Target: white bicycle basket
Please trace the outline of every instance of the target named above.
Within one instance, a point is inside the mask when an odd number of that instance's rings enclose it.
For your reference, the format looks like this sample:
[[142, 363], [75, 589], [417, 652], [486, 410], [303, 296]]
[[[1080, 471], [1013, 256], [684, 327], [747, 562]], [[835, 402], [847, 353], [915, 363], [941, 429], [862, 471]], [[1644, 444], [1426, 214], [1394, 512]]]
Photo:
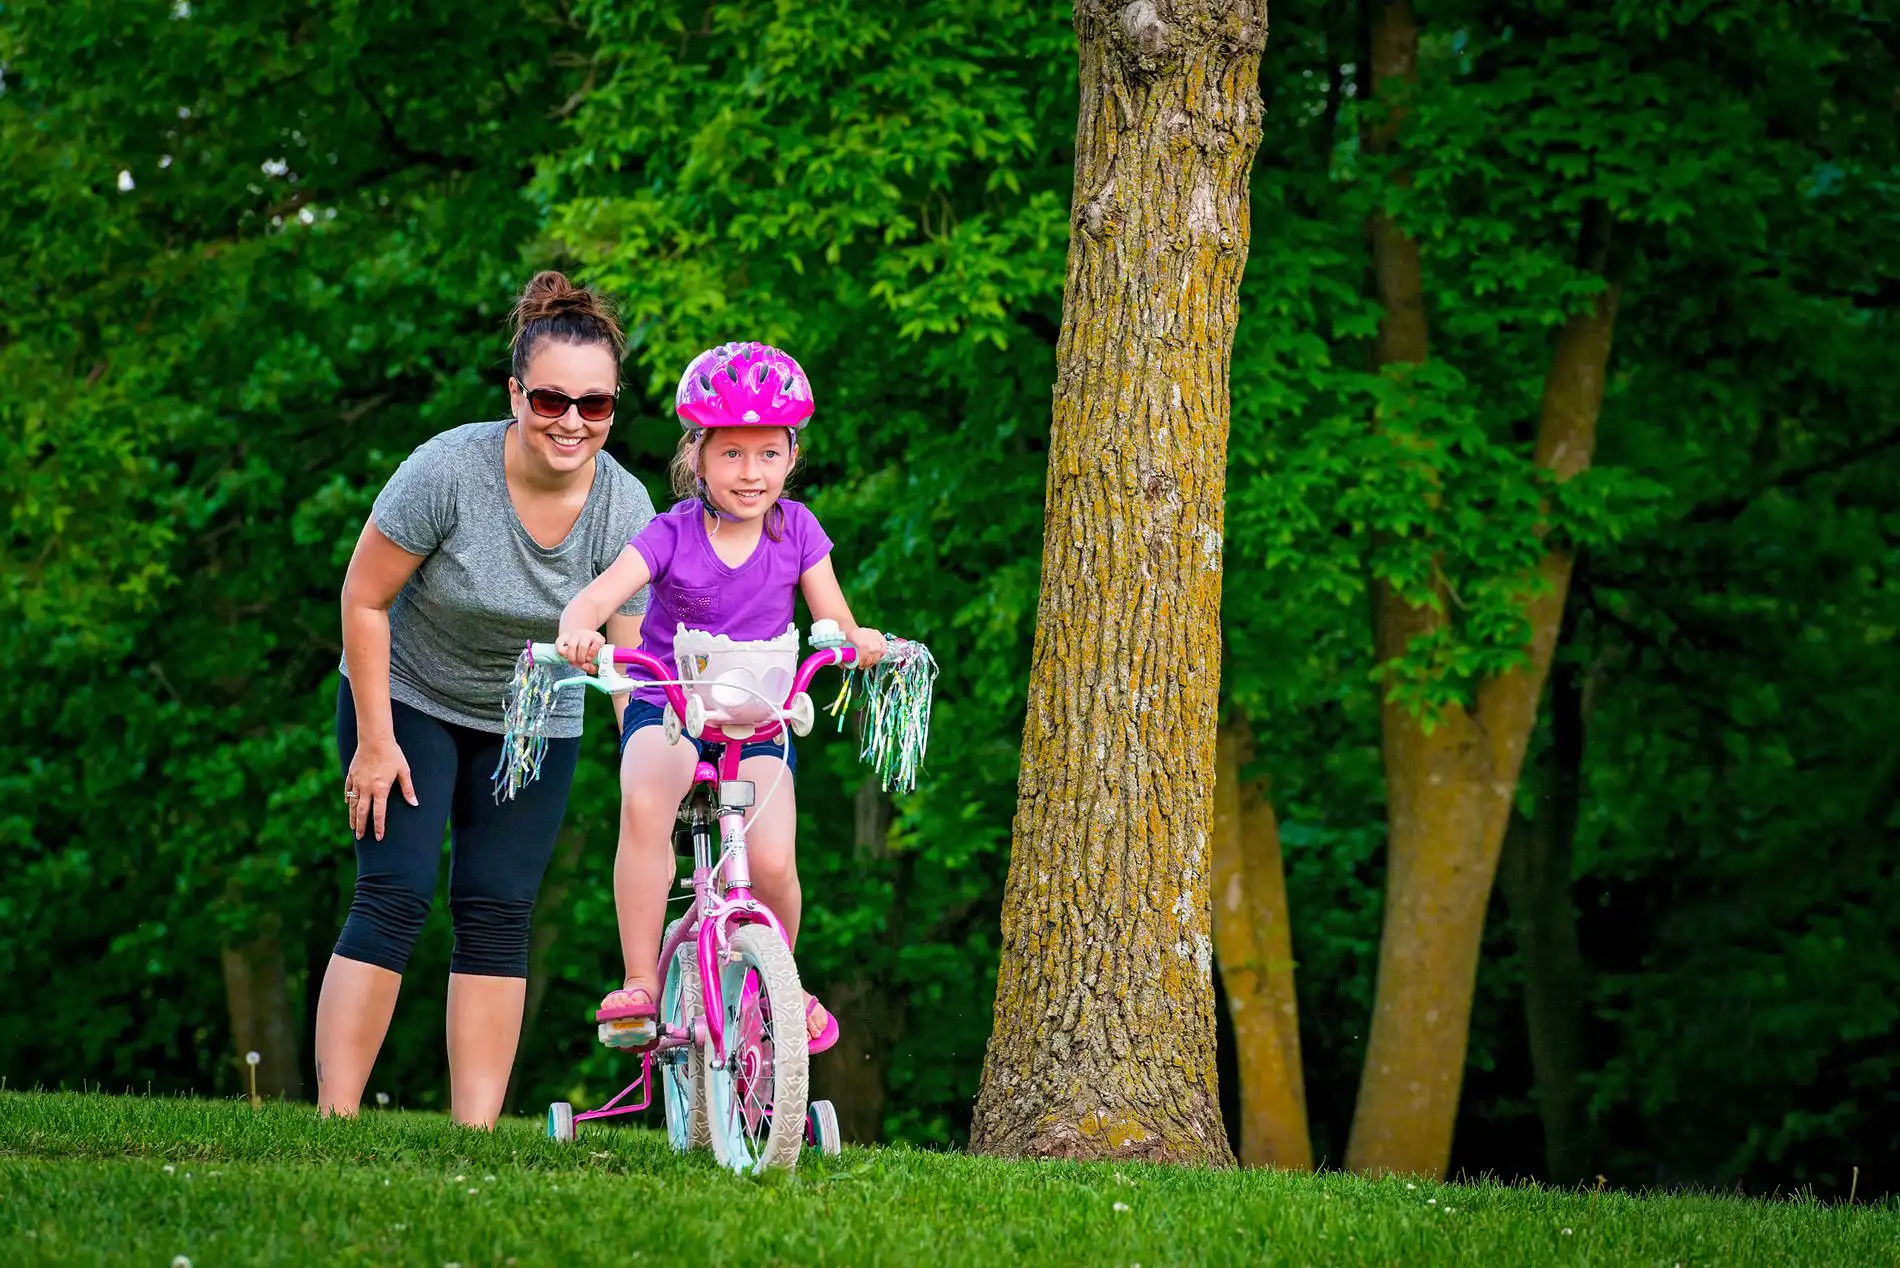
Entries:
[[724, 729], [754, 727], [772, 719], [790, 694], [798, 666], [800, 642], [795, 624], [776, 639], [740, 642], [723, 636], [678, 625], [674, 643], [675, 666], [687, 697], [697, 696], [705, 709], [706, 722]]

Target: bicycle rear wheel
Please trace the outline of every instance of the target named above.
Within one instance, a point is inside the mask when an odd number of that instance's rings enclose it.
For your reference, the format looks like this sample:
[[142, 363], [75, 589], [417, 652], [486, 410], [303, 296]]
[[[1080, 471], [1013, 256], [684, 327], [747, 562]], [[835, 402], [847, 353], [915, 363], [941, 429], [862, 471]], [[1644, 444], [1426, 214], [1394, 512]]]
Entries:
[[778, 934], [764, 926], [750, 925], [736, 929], [729, 943], [735, 960], [722, 966], [721, 983], [727, 1056], [724, 1069], [705, 1068], [703, 1082], [712, 1148], [721, 1163], [740, 1173], [752, 1173], [767, 1167], [795, 1167], [805, 1134], [808, 1087], [808, 1042], [804, 1016], [804, 996], [792, 954]]
[[[699, 1043], [690, 1042], [685, 1046], [672, 1048], [655, 1058], [662, 1077], [664, 1113], [669, 1140], [676, 1151], [685, 1152], [709, 1145], [703, 1077], [704, 1062]], [[701, 1010], [701, 992], [694, 941], [686, 940], [677, 949], [672, 961], [666, 966], [661, 995], [660, 1019], [662, 1027], [677, 1027], [690, 1033]], [[670, 938], [678, 920], [666, 930], [666, 938]]]

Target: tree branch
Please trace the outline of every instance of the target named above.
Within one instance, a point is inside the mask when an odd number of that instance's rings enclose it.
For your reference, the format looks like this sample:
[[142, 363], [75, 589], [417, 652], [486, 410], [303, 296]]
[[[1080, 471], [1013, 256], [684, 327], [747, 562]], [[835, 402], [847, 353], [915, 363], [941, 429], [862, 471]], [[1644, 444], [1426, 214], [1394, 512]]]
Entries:
[[1900, 426], [1809, 464], [1788, 469], [1770, 478], [1746, 493], [1696, 506], [1686, 515], [1686, 522], [1698, 524], [1727, 523], [1739, 517], [1757, 498], [1776, 488], [1794, 488], [1812, 479], [1837, 473], [1858, 462], [1900, 445]]

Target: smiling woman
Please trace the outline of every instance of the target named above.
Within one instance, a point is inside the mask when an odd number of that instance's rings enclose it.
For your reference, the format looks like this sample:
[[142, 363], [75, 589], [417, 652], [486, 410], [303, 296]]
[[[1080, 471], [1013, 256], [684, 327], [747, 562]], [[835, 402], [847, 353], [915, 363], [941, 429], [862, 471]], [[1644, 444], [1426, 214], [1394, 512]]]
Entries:
[[[354, 900], [325, 976], [318, 1010], [316, 1044], [319, 1109], [353, 1115], [393, 1012], [406, 961], [433, 899], [444, 827], [451, 827], [450, 905], [454, 928], [447, 1024], [453, 1116], [464, 1124], [492, 1125], [500, 1112], [522, 1020], [530, 916], [561, 820], [578, 753], [582, 697], [570, 694], [548, 729], [550, 742], [540, 779], [513, 800], [497, 802], [488, 792], [501, 741], [501, 706], [516, 655], [525, 643], [555, 630], [564, 603], [608, 567], [654, 512], [644, 488], [602, 450], [613, 421], [623, 336], [605, 299], [552, 271], [530, 281], [514, 312], [510, 419], [455, 427], [420, 445], [383, 488], [355, 548], [342, 589], [344, 661], [335, 722], [345, 804], [359, 862]], [[636, 644], [645, 594], [636, 594], [606, 622], [613, 642]]]

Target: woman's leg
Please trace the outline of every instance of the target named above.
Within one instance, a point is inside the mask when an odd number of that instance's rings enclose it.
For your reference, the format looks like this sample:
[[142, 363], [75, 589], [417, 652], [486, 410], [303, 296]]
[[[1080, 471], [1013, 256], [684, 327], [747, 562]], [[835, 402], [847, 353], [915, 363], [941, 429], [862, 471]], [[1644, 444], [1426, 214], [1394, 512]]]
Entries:
[[579, 752], [579, 739], [550, 740], [539, 777], [511, 800], [495, 801], [491, 779], [500, 752], [498, 736], [456, 727], [460, 758], [452, 820], [450, 903], [455, 932], [447, 1006], [447, 1043], [451, 1084], [451, 1115], [456, 1123], [491, 1128], [500, 1115], [519, 1041], [525, 998], [530, 928], [536, 896], [559, 832]]
[[[690, 740], [668, 745], [660, 725], [643, 725], [632, 731], [623, 749], [620, 770], [622, 796], [619, 834], [614, 871], [614, 890], [623, 964], [623, 989], [645, 990], [653, 1004], [659, 1003], [657, 961], [666, 915], [666, 905], [678, 872], [671, 839], [680, 803], [690, 789], [698, 754]], [[630, 716], [639, 702], [628, 703]]]
[[[456, 776], [456, 744], [445, 725], [397, 701], [391, 707], [397, 740], [408, 762], [419, 805], [413, 807], [400, 797], [389, 798], [383, 840], [377, 841], [371, 831], [356, 842], [357, 876], [352, 906], [324, 977], [317, 1010], [315, 1048], [319, 1112], [355, 1115], [389, 1024], [401, 984], [401, 973], [432, 902], [444, 828], [448, 819]], [[339, 687], [336, 733], [340, 759], [345, 772], [356, 750], [355, 712], [347, 678]]]

